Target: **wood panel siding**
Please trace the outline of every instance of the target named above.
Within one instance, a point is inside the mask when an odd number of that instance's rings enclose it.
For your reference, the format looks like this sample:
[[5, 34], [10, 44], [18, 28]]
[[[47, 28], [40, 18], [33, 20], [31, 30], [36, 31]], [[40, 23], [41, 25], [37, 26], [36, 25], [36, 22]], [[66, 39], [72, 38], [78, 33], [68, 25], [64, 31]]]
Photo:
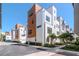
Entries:
[[34, 4], [32, 8], [28, 11], [28, 36], [29, 38], [34, 37], [36, 37], [36, 14], [41, 8], [39, 5], [35, 4]]

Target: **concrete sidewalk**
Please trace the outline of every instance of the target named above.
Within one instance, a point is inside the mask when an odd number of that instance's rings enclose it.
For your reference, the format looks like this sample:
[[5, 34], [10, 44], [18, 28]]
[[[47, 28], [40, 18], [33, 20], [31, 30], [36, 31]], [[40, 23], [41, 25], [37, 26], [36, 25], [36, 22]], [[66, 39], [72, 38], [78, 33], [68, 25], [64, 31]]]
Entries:
[[63, 55], [52, 52], [44, 51], [39, 51], [41, 52], [37, 52], [30, 54], [24, 56], [65, 56]]
[[16, 44], [18, 43], [8, 42], [0, 42], [0, 45], [7, 45]]
[[[65, 46], [53, 47], [54, 48], [42, 47], [42, 46], [32, 46], [32, 47], [39, 48], [44, 51], [43, 49], [46, 49], [47, 51], [50, 51], [54, 53], [59, 54], [59, 55], [66, 55], [66, 56], [79, 56], [79, 52], [76, 51], [69, 51], [69, 50], [60, 49]], [[31, 47], [31, 46], [30, 46]]]

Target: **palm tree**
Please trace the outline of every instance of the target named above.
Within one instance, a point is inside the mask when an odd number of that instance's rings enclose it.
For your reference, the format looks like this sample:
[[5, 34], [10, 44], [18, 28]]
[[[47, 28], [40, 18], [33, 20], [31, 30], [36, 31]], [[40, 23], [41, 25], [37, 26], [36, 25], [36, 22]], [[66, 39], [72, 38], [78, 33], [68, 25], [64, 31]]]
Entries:
[[55, 34], [49, 34], [48, 38], [52, 38], [50, 40], [52, 41], [50, 42], [52, 45], [53, 40], [57, 37], [56, 36]]

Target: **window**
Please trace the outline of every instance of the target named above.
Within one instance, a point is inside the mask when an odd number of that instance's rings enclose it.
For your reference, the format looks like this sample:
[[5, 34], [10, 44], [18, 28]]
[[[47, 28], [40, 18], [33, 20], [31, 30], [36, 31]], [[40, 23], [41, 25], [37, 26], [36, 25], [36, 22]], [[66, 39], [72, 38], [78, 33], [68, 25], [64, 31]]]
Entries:
[[40, 25], [38, 26], [36, 27], [39, 28], [42, 26]]
[[28, 34], [32, 34], [32, 30], [28, 30]]
[[33, 13], [31, 13], [30, 12], [29, 17], [33, 15]]
[[25, 31], [23, 31], [22, 34], [22, 36], [25, 36]]
[[29, 17], [33, 15], [34, 11], [32, 10], [31, 9], [28, 13], [28, 15]]
[[59, 35], [60, 34], [57, 30], [57, 35]]
[[22, 33], [22, 36], [25, 36], [25, 33]]
[[47, 27], [47, 33], [51, 34], [52, 32], [52, 28]]
[[46, 19], [49, 23], [50, 22], [50, 18], [47, 16], [46, 15]]
[[32, 24], [34, 24], [34, 21], [32, 19]]

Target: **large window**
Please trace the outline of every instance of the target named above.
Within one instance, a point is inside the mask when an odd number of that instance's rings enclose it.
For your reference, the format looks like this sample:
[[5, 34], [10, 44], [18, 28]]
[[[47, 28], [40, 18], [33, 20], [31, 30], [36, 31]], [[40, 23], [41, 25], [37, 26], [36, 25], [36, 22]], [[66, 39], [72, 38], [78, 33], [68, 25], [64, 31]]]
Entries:
[[50, 21], [50, 17], [46, 16], [46, 19], [49, 23]]
[[47, 33], [52, 34], [52, 28], [48, 27], [47, 28]]

